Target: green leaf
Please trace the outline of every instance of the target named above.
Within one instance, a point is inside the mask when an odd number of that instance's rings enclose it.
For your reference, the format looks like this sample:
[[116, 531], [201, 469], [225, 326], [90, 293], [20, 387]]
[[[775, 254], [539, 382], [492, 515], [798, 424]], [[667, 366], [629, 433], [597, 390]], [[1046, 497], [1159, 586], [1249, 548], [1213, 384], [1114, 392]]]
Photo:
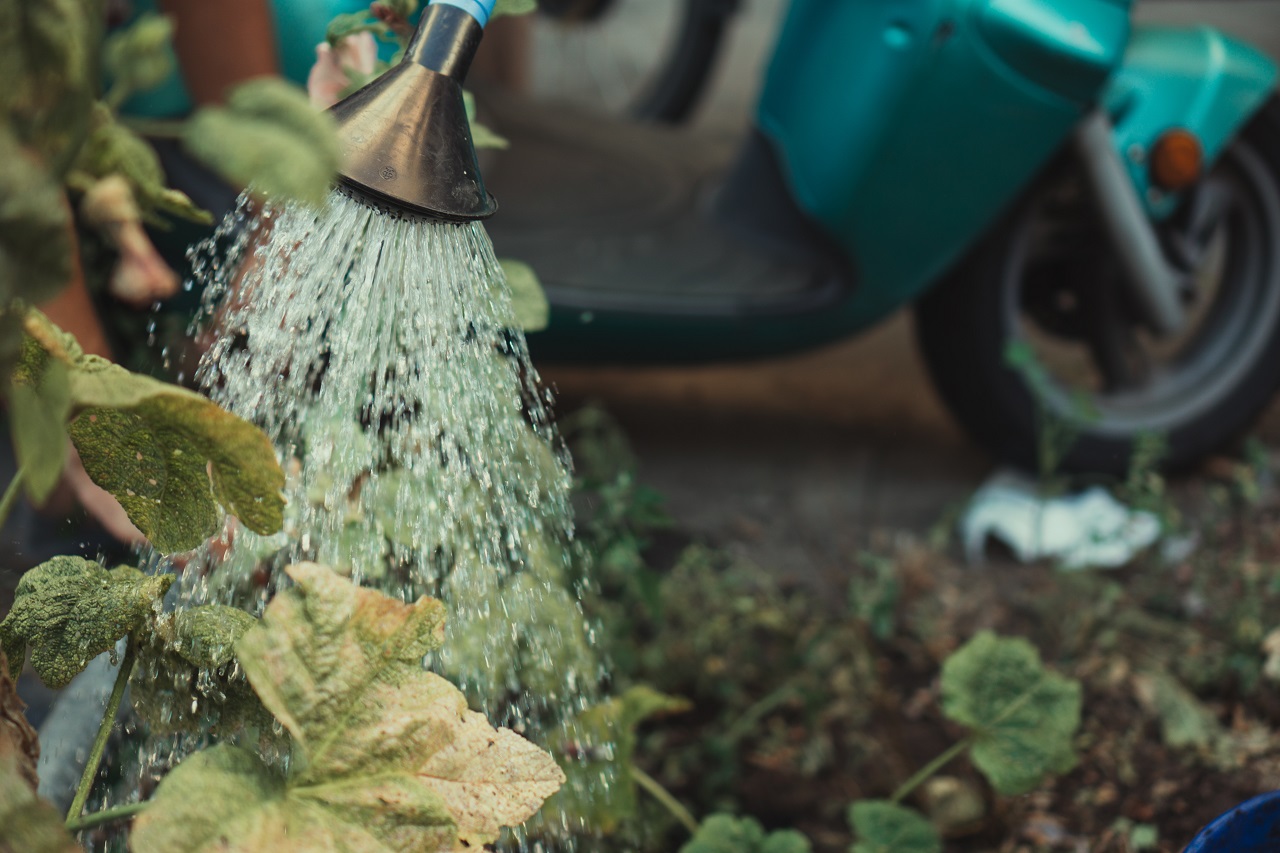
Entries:
[[205, 107], [196, 113], [184, 130], [184, 144], [195, 157], [233, 183], [252, 187], [268, 196], [319, 205], [325, 201], [341, 161], [333, 118], [311, 106], [304, 91], [277, 79], [263, 78], [245, 83], [233, 90], [225, 107]]
[[812, 850], [809, 840], [802, 834], [793, 830], [781, 830], [766, 834], [758, 822], [749, 817], [739, 818], [723, 814], [708, 816], [701, 824], [695, 836], [680, 848], [680, 853], [808, 853]]
[[948, 718], [973, 728], [971, 758], [997, 791], [1007, 795], [1027, 792], [1037, 786], [1047, 774], [1064, 771], [1074, 760], [1073, 738], [1080, 724], [1082, 693], [1080, 683], [1044, 669], [1037, 650], [1023, 638], [1002, 638], [984, 630], [948, 658], [941, 671], [942, 709]]
[[198, 208], [185, 193], [167, 188], [163, 168], [153, 147], [129, 128], [117, 121], [111, 110], [105, 104], [99, 103], [94, 107], [90, 133], [76, 160], [71, 178], [77, 188], [88, 191], [94, 182], [112, 175], [119, 175], [126, 180], [144, 217], [156, 222], [155, 213], [162, 212], [207, 225], [213, 220], [209, 213]]
[[326, 39], [332, 48], [336, 48], [343, 39], [363, 32], [372, 32], [376, 37], [385, 38], [389, 35], [390, 29], [386, 24], [370, 17], [368, 10], [339, 14], [330, 21], [326, 31]]
[[300, 563], [287, 569], [297, 586], [276, 596], [261, 621], [236, 644], [236, 656], [262, 701], [291, 734], [294, 746], [288, 777], [281, 779], [249, 753], [221, 747], [184, 762], [163, 780], [148, 810], [136, 821], [131, 842], [136, 853], [294, 849], [366, 851], [451, 851], [492, 841], [502, 826], [522, 823], [564, 779], [551, 757], [507, 729], [493, 730], [480, 714], [468, 710], [463, 695], [444, 679], [422, 668], [423, 656], [439, 646], [443, 631], [443, 607], [426, 597], [411, 606], [354, 585], [321, 566]]
[[221, 734], [247, 726], [268, 727], [272, 717], [263, 707], [234, 658], [234, 645], [258, 620], [237, 608], [215, 605], [188, 608], [159, 618], [138, 652], [138, 661], [131, 678], [131, 698], [135, 709], [155, 732], [167, 734], [182, 731], [218, 730]]
[[[562, 811], [584, 820], [589, 825], [606, 834], [614, 832], [623, 823], [636, 815], [637, 802], [636, 787], [631, 775], [639, 725], [650, 718], [686, 712], [693, 706], [688, 700], [663, 694], [646, 685], [629, 687], [622, 695], [583, 711], [572, 729], [574, 743], [562, 745], [558, 752], [562, 755], [583, 756], [565, 759], [563, 765], [571, 781], [553, 801], [551, 812]], [[612, 776], [611, 783], [603, 789], [594, 782], [604, 775]]]
[[1228, 734], [1212, 712], [1172, 676], [1161, 670], [1134, 675], [1133, 681], [1136, 695], [1143, 709], [1160, 720], [1162, 739], [1171, 748], [1211, 748], [1223, 742]]
[[19, 145], [11, 133], [0, 126], [0, 310], [4, 310], [13, 299], [20, 299], [33, 304], [47, 300], [59, 292], [71, 279], [73, 253], [71, 213], [62, 190], [38, 161]]
[[20, 144], [32, 150], [43, 163], [59, 177], [73, 158], [87, 122], [95, 81], [93, 41], [102, 25], [78, 0], [42, 0], [38, 2], [0, 2], [0, 81], [0, 109]]
[[463, 95], [465, 111], [472, 135], [473, 146], [477, 149], [489, 149], [504, 150], [510, 147], [509, 140], [496, 133], [492, 129], [478, 121], [476, 115], [476, 103], [473, 95], [470, 91], [464, 90]]
[[562, 571], [558, 552], [533, 535], [526, 543], [527, 570], [511, 574], [484, 563], [470, 551], [458, 551], [445, 587], [449, 600], [470, 602], [474, 605], [455, 615], [449, 630], [449, 642], [438, 656], [441, 672], [456, 680], [473, 683], [480, 679], [492, 684], [504, 684], [511, 690], [553, 704], [568, 679], [586, 680], [596, 677], [600, 662], [587, 637], [585, 621], [576, 597], [570, 592]]
[[502, 15], [521, 15], [534, 12], [537, 8], [537, 4], [536, 0], [497, 0], [493, 15], [495, 17]]
[[68, 684], [92, 658], [115, 647], [118, 640], [134, 632], [154, 617], [156, 606], [174, 580], [174, 575], [146, 576], [136, 569], [124, 567], [109, 571], [99, 564], [76, 557], [56, 557], [25, 573], [16, 588], [13, 608], [0, 624], [0, 645], [8, 658], [11, 674], [16, 678], [30, 649], [32, 666], [46, 686], [56, 689]]
[[58, 482], [66, 461], [68, 444], [67, 423], [71, 409], [70, 375], [66, 365], [52, 357], [32, 339], [24, 337], [22, 358], [14, 373], [9, 396], [10, 417], [16, 455], [23, 474], [27, 496], [37, 505], [42, 504]]
[[103, 45], [103, 58], [105, 69], [112, 79], [115, 105], [119, 105], [129, 93], [152, 89], [166, 80], [175, 69], [176, 63], [171, 44], [174, 23], [166, 17], [149, 12], [141, 15], [129, 26], [115, 31], [108, 36]]
[[858, 841], [851, 847], [851, 853], [942, 853], [942, 841], [928, 820], [913, 810], [888, 801], [868, 800], [854, 803], [849, 810], [849, 819]]
[[283, 475], [269, 440], [260, 430], [198, 394], [131, 372], [98, 357], [84, 354], [74, 339], [51, 324], [41, 313], [30, 311], [24, 324], [29, 340], [69, 368], [73, 419], [69, 431], [90, 479], [117, 497], [132, 521], [159, 551], [171, 553], [195, 548], [218, 528], [220, 504], [252, 531], [270, 536], [283, 526]]
[[509, 286], [513, 311], [518, 325], [524, 332], [534, 332], [543, 330], [548, 326], [550, 313], [549, 304], [537, 275], [530, 266], [522, 262], [508, 259], [503, 259], [499, 261]]

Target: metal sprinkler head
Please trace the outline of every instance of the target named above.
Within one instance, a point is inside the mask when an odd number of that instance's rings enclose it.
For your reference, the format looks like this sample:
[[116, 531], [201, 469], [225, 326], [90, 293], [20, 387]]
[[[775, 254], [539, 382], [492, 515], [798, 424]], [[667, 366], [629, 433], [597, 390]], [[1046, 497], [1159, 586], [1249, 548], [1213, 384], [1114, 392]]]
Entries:
[[344, 163], [338, 183], [355, 198], [393, 214], [412, 214], [453, 221], [468, 221], [488, 218], [497, 211], [497, 202], [486, 190], [479, 169], [461, 86], [480, 41], [495, 0], [431, 0], [400, 62], [393, 69], [330, 108], [338, 124]]

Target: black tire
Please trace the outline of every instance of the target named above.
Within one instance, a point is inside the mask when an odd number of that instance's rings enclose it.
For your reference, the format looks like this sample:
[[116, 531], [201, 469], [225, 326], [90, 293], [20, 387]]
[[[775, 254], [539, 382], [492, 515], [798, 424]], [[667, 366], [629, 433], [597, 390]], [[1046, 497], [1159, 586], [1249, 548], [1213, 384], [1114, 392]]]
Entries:
[[[703, 96], [732, 18], [737, 11], [740, 0], [685, 0], [679, 29], [657, 60], [652, 75], [626, 110], [635, 119], [678, 124], [688, 118]], [[567, 26], [590, 27], [606, 20], [614, 7], [624, 3], [646, 2], [643, 0], [540, 0], [540, 13], [559, 20]]]
[[[1200, 309], [1205, 323], [1160, 368], [1130, 371], [1126, 363], [1139, 337], [1122, 289], [1105, 287], [1118, 273], [1118, 265], [1081, 191], [1080, 167], [1065, 154], [1017, 207], [995, 227], [976, 249], [915, 307], [917, 339], [938, 392], [969, 434], [996, 458], [1034, 472], [1041, 464], [1038, 444], [1046, 410], [1074, 427], [1077, 437], [1059, 469], [1070, 473], [1123, 474], [1131, 459], [1135, 442], [1144, 432], [1162, 435], [1165, 445], [1164, 470], [1186, 469], [1248, 430], [1280, 387], [1280, 102], [1273, 98], [1254, 118], [1165, 228], [1168, 233], [1193, 219], [1202, 238], [1212, 222], [1212, 239], [1220, 239], [1221, 277], [1213, 303]], [[1081, 389], [1049, 372], [1050, 394], [1005, 361], [1011, 343], [1037, 335], [1086, 349], [1103, 379]], [[1097, 343], [1117, 338], [1097, 330], [1123, 328], [1127, 349]], [[1049, 217], [1074, 209], [1070, 229]], [[1074, 394], [1088, 397], [1089, 406], [1063, 404]], [[1064, 301], [1056, 295], [1064, 291], [1075, 294]], [[1199, 212], [1211, 204], [1216, 213]]]

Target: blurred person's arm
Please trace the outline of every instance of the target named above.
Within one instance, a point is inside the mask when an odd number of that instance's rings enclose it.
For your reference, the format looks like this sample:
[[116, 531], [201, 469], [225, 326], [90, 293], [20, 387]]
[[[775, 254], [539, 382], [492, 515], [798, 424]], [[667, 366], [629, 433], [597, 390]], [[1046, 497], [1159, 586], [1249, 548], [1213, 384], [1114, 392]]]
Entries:
[[161, 9], [175, 20], [174, 46], [187, 88], [197, 105], [222, 102], [228, 89], [251, 78], [279, 73], [273, 19], [268, 0], [160, 0]]

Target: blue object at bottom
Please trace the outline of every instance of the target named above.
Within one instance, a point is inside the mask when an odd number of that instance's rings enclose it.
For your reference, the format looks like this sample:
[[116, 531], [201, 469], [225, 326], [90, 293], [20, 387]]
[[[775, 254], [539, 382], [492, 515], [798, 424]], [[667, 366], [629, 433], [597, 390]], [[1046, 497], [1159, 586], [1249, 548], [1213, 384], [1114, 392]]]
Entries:
[[1183, 853], [1273, 853], [1280, 850], [1280, 790], [1256, 797], [1222, 815], [1203, 829], [1185, 849]]

